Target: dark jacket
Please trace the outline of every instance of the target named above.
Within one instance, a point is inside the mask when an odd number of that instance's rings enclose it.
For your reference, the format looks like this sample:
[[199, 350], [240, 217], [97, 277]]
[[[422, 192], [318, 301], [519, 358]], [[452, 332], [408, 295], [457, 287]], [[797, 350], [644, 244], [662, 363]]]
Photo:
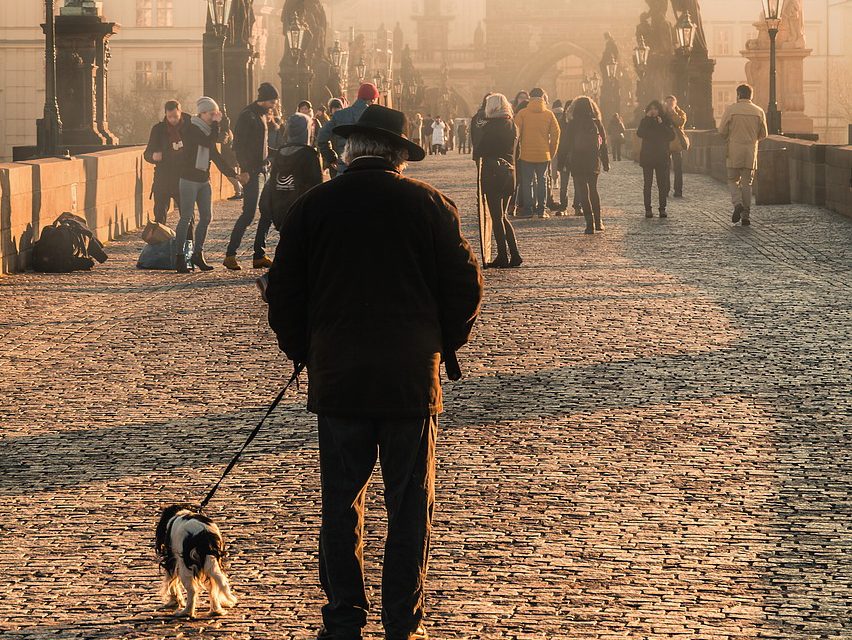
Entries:
[[260, 201], [260, 210], [262, 214], [272, 220], [276, 229], [281, 230], [287, 214], [295, 201], [312, 188], [324, 182], [319, 153], [315, 148], [301, 144], [287, 144], [278, 150], [274, 157], [269, 179], [266, 183]]
[[[571, 119], [565, 126], [563, 130], [563, 135], [566, 139], [565, 144], [562, 148], [567, 157], [564, 161], [570, 168], [572, 175], [582, 175], [599, 174], [602, 168], [609, 170], [609, 158], [606, 132], [600, 120], [579, 116]], [[594, 135], [598, 137], [599, 144], [598, 153], [591, 153], [587, 150], [581, 148], [585, 140], [594, 139]]]
[[242, 172], [255, 173], [261, 170], [266, 166], [268, 153], [269, 133], [266, 117], [267, 109], [255, 102], [244, 108], [239, 115], [234, 130], [233, 149]]
[[484, 119], [478, 137], [478, 142], [475, 148], [476, 158], [502, 158], [514, 166], [515, 160], [515, 154], [518, 138], [518, 130], [512, 119], [505, 118], [494, 118], [490, 119]]
[[624, 135], [626, 131], [624, 122], [614, 117], [610, 120], [609, 127], [609, 134], [611, 138], [613, 138], [616, 143], [624, 142], [623, 141], [620, 136]]
[[[165, 118], [151, 129], [147, 146], [143, 154], [144, 159], [149, 163], [155, 165], [154, 188], [156, 189], [161, 186], [173, 185], [179, 182], [184, 155], [183, 148], [175, 149], [169, 135], [169, 126]], [[182, 135], [191, 123], [191, 116], [183, 112], [181, 121], [178, 125]], [[162, 160], [156, 162], [153, 158], [153, 153], [162, 153]]]
[[661, 118], [661, 123], [655, 118], [644, 116], [637, 129], [637, 135], [641, 140], [641, 148], [639, 156], [639, 162], [642, 167], [659, 167], [668, 165], [670, 158], [670, 143], [676, 137], [672, 124], [665, 118]]
[[337, 162], [339, 171], [345, 171], [345, 165], [340, 159], [346, 144], [345, 139], [332, 133], [337, 126], [355, 124], [363, 113], [370, 105], [367, 101], [358, 99], [350, 106], [335, 112], [330, 119], [321, 129], [316, 138], [316, 144], [326, 165], [331, 165]]
[[481, 141], [483, 129], [488, 120], [485, 117], [484, 109], [479, 109], [471, 120], [470, 132], [473, 160], [478, 161], [480, 157], [478, 150], [479, 145]]
[[184, 150], [183, 166], [180, 177], [189, 181], [202, 183], [210, 181], [210, 161], [204, 170], [196, 168], [199, 147], [210, 149], [209, 160], [215, 164], [226, 177], [237, 178], [235, 170], [223, 159], [216, 144], [219, 134], [219, 124], [214, 122], [211, 126], [212, 130], [210, 135], [208, 136], [194, 124], [190, 123], [183, 132]]
[[459, 214], [454, 204], [431, 186], [404, 177], [382, 159], [362, 158], [353, 162], [346, 173], [313, 189], [295, 203], [285, 221], [268, 284], [269, 320], [282, 350], [293, 361], [307, 363], [309, 375], [308, 409], [314, 413], [342, 417], [423, 417], [443, 411], [439, 369], [442, 353], [454, 352], [467, 342], [481, 303], [482, 277], [471, 247], [461, 234]]

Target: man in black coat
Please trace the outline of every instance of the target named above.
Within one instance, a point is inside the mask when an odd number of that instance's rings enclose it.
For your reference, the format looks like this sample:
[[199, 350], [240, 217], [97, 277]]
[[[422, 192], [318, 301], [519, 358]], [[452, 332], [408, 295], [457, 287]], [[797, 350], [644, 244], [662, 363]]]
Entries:
[[[269, 112], [277, 105], [279, 97], [277, 89], [269, 83], [262, 83], [258, 90], [258, 99], [243, 109], [238, 117], [234, 130], [233, 149], [242, 174], [247, 180], [243, 192], [243, 214], [237, 219], [225, 253], [224, 265], [230, 270], [241, 270], [236, 257], [245, 232], [255, 219], [263, 186], [267, 175], [269, 163]], [[261, 214], [254, 241], [253, 268], [266, 268], [272, 265], [266, 254], [266, 238], [271, 226], [271, 220]]]
[[151, 130], [148, 143], [143, 155], [144, 159], [155, 166], [154, 180], [152, 190], [154, 201], [154, 221], [166, 224], [168, 211], [173, 200], [178, 208], [180, 204], [179, 184], [183, 154], [183, 131], [189, 125], [191, 115], [183, 113], [179, 101], [172, 100], [165, 103], [163, 120], [155, 125]]
[[309, 375], [308, 410], [318, 414], [322, 499], [322, 526], [320, 536], [320, 580], [328, 598], [319, 639], [359, 640], [370, 608], [364, 585], [362, 537], [366, 488], [377, 458], [381, 461], [388, 521], [382, 592], [382, 617], [387, 640], [423, 639], [424, 588], [434, 501], [434, 474], [437, 416], [443, 409], [439, 367], [442, 360], [453, 361], [455, 352], [467, 342], [482, 299], [482, 275], [470, 246], [461, 234], [459, 214], [454, 204], [431, 186], [402, 176], [405, 162], [423, 160], [424, 150], [404, 137], [405, 115], [377, 104], [368, 108], [355, 125], [336, 126], [334, 133], [347, 138], [345, 157], [348, 172], [311, 190], [294, 204], [285, 221], [268, 284], [269, 321], [286, 356], [297, 363], [306, 363]]

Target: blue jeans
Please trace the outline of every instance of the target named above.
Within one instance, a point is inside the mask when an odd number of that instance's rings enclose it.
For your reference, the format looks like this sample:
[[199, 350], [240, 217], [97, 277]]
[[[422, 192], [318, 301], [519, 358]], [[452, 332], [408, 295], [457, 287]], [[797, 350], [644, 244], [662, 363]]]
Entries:
[[[241, 215], [235, 223], [226, 252], [225, 256], [236, 256], [246, 230], [253, 222], [257, 209], [262, 188], [266, 181], [266, 170], [260, 170], [250, 174], [249, 181], [243, 188], [243, 210]], [[254, 242], [254, 259], [260, 259], [266, 255], [266, 238], [272, 224], [271, 219], [261, 214]]]
[[180, 178], [180, 218], [176, 230], [176, 245], [181, 252], [187, 240], [188, 229], [195, 216], [195, 208], [197, 203], [199, 215], [199, 222], [195, 229], [194, 248], [195, 253], [199, 253], [203, 250], [203, 246], [207, 236], [208, 228], [212, 218], [212, 189], [209, 182], [200, 183]]
[[531, 213], [540, 214], [544, 213], [547, 200], [548, 189], [547, 172], [550, 162], [535, 163], [520, 161], [521, 177], [521, 182], [523, 194], [522, 200], [524, 204], [524, 210]]

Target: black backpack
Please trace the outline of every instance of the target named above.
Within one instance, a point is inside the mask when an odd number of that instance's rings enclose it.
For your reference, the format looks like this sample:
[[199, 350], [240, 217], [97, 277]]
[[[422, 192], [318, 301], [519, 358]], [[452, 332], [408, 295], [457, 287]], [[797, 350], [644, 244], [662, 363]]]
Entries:
[[96, 262], [104, 263], [107, 259], [102, 244], [95, 238], [82, 219], [69, 213], [63, 213], [53, 224], [43, 229], [39, 239], [33, 246], [32, 263], [34, 271], [48, 273], [66, 273], [81, 270], [90, 270]]

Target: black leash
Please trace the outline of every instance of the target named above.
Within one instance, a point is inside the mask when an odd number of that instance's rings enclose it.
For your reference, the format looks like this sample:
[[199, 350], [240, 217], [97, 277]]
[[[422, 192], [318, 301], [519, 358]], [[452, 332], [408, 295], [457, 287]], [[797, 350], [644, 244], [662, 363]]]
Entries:
[[298, 379], [305, 366], [304, 364], [296, 364], [294, 371], [288, 382], [271, 405], [260, 422], [251, 433], [242, 447], [237, 453], [225, 469], [220, 479], [210, 491], [201, 503], [198, 510], [201, 512], [214, 496], [221, 484], [235, 466], [246, 449], [256, 437], [263, 425], [283, 399], [286, 393], [295, 382], [298, 387]]

